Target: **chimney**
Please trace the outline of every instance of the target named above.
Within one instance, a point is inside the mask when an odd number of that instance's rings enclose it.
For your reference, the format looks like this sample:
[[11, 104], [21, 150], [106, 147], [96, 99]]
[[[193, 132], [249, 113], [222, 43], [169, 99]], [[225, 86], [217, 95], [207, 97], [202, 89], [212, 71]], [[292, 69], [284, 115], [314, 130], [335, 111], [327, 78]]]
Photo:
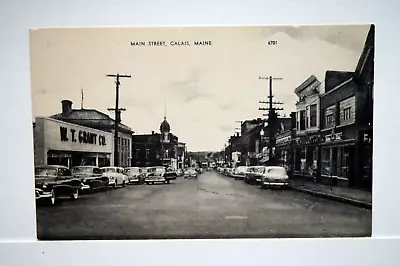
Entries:
[[72, 101], [68, 100], [63, 100], [61, 101], [62, 105], [62, 114], [65, 115], [69, 115], [71, 113], [72, 109]]
[[152, 135], [154, 135], [155, 131], [152, 131]]
[[239, 132], [238, 133], [237, 131], [236, 136], [239, 137]]

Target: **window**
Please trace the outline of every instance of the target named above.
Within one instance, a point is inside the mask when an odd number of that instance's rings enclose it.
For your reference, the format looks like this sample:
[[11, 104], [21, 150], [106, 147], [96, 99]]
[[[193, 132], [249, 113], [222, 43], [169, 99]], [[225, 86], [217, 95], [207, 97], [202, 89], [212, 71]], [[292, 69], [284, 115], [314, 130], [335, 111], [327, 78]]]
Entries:
[[326, 115], [326, 127], [330, 127], [333, 126], [334, 122], [334, 116], [333, 114], [330, 114]]
[[296, 112], [296, 129], [299, 130], [300, 129], [299, 126], [299, 120], [300, 120], [299, 116], [299, 112]]
[[140, 149], [136, 149], [136, 159], [139, 159], [140, 155]]
[[310, 117], [309, 112], [309, 106], [307, 106], [306, 109], [306, 122], [305, 123], [307, 128], [310, 127], [309, 124], [309, 115]]
[[150, 150], [148, 149], [146, 149], [146, 159], [150, 158], [149, 157]]
[[343, 120], [346, 121], [350, 120], [351, 118], [351, 107], [347, 107], [349, 108], [345, 108], [343, 111]]
[[300, 112], [300, 130], [305, 130], [305, 125], [306, 127], [305, 120], [305, 110], [301, 111]]
[[314, 127], [317, 126], [317, 104], [314, 104], [310, 106], [310, 127]]

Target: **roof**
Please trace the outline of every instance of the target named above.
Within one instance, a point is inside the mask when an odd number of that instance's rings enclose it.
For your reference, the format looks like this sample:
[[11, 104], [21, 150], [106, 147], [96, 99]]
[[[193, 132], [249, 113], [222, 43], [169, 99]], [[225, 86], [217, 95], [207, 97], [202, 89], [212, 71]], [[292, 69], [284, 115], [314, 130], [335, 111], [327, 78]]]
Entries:
[[366, 38], [363, 50], [360, 56], [355, 72], [356, 77], [362, 76], [361, 75], [365, 68], [368, 57], [372, 56], [373, 58], [374, 54], [375, 32], [375, 25], [371, 25], [370, 29]]
[[[93, 109], [72, 109], [68, 114], [58, 113], [49, 117], [51, 118], [77, 124], [84, 125], [90, 127], [110, 127], [114, 126], [114, 120], [108, 115], [97, 110]], [[119, 123], [120, 128], [133, 132], [131, 128], [121, 123]]]
[[165, 116], [164, 119], [165, 120], [161, 123], [160, 128], [160, 132], [170, 132], [171, 128], [170, 129], [170, 125], [167, 121]]
[[307, 79], [293, 91], [297, 94], [303, 90], [307, 87], [313, 82], [318, 79], [313, 75], [312, 75]]

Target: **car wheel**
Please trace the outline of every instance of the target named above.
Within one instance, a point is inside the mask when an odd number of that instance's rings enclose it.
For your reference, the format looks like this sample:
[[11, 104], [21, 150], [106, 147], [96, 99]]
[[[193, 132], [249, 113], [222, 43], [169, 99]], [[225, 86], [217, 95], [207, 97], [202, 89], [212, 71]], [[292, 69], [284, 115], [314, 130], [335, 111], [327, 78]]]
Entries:
[[126, 187], [126, 184], [124, 180], [122, 186], [125, 187]]
[[117, 180], [115, 180], [114, 187], [115, 188], [116, 188], [118, 184], [117, 185]]
[[56, 194], [53, 188], [51, 191], [50, 203], [51, 205], [55, 205], [56, 203]]
[[169, 184], [170, 184], [170, 180], [165, 181]]
[[70, 199], [77, 200], [79, 196], [79, 191], [77, 188], [74, 193], [71, 193], [73, 194], [69, 197], [72, 198]]

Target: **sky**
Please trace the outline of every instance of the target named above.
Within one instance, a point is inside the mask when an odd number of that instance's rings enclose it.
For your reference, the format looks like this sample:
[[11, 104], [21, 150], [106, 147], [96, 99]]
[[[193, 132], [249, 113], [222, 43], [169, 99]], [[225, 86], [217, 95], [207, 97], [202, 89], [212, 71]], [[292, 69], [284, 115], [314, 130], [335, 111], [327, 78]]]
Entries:
[[[122, 122], [140, 135], [158, 131], [165, 112], [173, 134], [177, 135], [180, 141], [186, 143], [189, 151], [220, 151], [228, 139], [240, 125], [237, 121], [262, 117], [263, 112], [258, 109], [260, 100], [267, 100], [269, 80], [260, 80], [259, 76], [270, 76], [283, 78], [273, 82], [274, 100], [283, 102], [281, 115], [286, 115], [295, 110], [296, 95], [293, 90], [313, 74], [323, 83], [326, 70], [355, 71], [370, 25], [342, 25], [338, 26], [286, 26], [220, 27], [80, 28], [36, 29], [30, 31], [31, 77], [33, 117], [46, 116], [61, 112], [61, 100], [67, 99], [73, 101], [73, 108], [81, 108], [82, 88], [84, 97], [83, 108], [95, 109], [114, 117], [107, 109], [115, 107], [115, 83], [107, 74], [129, 74], [133, 78], [121, 79], [120, 94], [120, 106], [127, 109], [122, 114]], [[195, 46], [194, 41], [212, 41], [210, 46]], [[149, 46], [152, 41], [164, 41], [167, 46]], [[140, 46], [130, 44], [144, 41], [146, 45]], [[190, 46], [176, 45], [184, 41], [188, 41]], [[271, 41], [276, 41], [276, 45], [267, 45]]]

